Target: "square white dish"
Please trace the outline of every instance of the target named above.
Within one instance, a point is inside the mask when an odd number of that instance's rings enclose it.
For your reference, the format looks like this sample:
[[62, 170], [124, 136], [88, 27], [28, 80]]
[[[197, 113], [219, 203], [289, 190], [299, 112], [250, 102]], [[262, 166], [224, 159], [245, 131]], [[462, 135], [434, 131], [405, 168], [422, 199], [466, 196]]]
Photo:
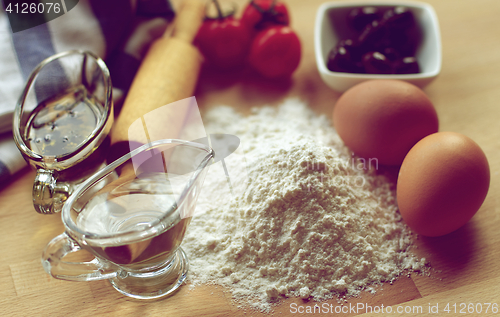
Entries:
[[[370, 1], [350, 2], [339, 1], [324, 3], [318, 9], [315, 22], [314, 39], [316, 61], [318, 70], [323, 81], [331, 88], [337, 91], [342, 92], [357, 84], [367, 80], [378, 79], [394, 79], [403, 80], [421, 87], [427, 86], [441, 71], [442, 54], [440, 30], [437, 16], [432, 6], [426, 3], [407, 1], [380, 1], [374, 2]], [[334, 25], [333, 20], [345, 21], [348, 14], [352, 9], [365, 6], [380, 7], [384, 8], [400, 6], [409, 7], [422, 31], [422, 40], [415, 55], [419, 63], [421, 72], [413, 74], [367, 74], [336, 72], [327, 69], [327, 59], [330, 51], [340, 40], [345, 39], [347, 24], [342, 30]]]

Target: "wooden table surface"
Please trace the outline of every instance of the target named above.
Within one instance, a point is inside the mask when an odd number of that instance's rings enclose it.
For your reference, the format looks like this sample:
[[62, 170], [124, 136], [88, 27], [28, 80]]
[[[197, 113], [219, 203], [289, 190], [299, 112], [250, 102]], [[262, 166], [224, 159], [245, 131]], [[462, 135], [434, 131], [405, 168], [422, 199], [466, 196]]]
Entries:
[[[437, 12], [441, 29], [443, 52], [443, 64], [440, 76], [424, 89], [436, 107], [440, 121], [440, 130], [460, 132], [470, 137], [480, 145], [486, 154], [491, 168], [491, 186], [484, 204], [470, 222], [456, 232], [437, 238], [419, 238], [416, 242], [418, 254], [430, 260], [433, 270], [430, 277], [415, 275], [401, 277], [394, 285], [385, 285], [374, 295], [363, 293], [360, 298], [351, 299], [346, 305], [369, 305], [406, 311], [405, 316], [425, 316], [438, 305], [440, 315], [458, 315], [461, 310], [471, 316], [497, 315], [492, 304], [486, 314], [487, 303], [500, 305], [500, 127], [500, 0], [428, 0]], [[107, 281], [85, 282], [70, 282], [53, 279], [43, 271], [40, 261], [41, 251], [51, 239], [63, 231], [59, 215], [47, 216], [37, 214], [31, 204], [31, 188], [34, 176], [33, 171], [24, 171], [0, 191], [0, 315], [7, 316], [257, 316], [262, 314], [252, 311], [239, 309], [231, 302], [230, 295], [220, 287], [201, 286], [192, 290], [185, 286], [172, 297], [156, 301], [139, 301], [126, 298], [114, 290]], [[245, 72], [239, 74], [220, 76], [205, 71], [201, 77], [196, 93], [199, 105], [204, 108], [219, 104], [233, 105], [243, 110], [263, 104], [277, 105], [285, 98], [299, 96], [318, 112], [330, 113], [339, 95], [323, 84], [316, 69], [313, 45], [313, 30], [316, 11], [323, 0], [287, 0], [291, 13], [292, 25], [302, 39], [303, 57], [298, 70], [289, 83], [267, 83]], [[274, 315], [290, 315], [292, 302], [305, 309], [315, 303], [290, 298], [276, 308]], [[364, 310], [345, 310], [342, 316], [362, 314]], [[451, 313], [442, 313], [448, 303]], [[238, 0], [241, 9], [246, 1]], [[476, 310], [482, 307], [481, 314]]]

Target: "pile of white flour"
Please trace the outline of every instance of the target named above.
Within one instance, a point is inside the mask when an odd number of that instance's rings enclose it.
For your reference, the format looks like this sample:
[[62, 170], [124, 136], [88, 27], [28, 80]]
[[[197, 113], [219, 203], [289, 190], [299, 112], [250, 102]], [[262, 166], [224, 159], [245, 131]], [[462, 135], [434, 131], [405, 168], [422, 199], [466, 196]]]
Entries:
[[243, 116], [229, 107], [217, 107], [205, 114], [204, 122], [209, 133], [223, 133], [237, 135], [241, 140], [240, 149], [225, 160], [233, 191], [232, 195], [220, 162], [211, 166], [198, 202], [197, 210], [182, 245], [190, 261], [189, 279], [195, 285], [201, 283], [214, 283], [228, 287], [236, 300], [266, 312], [278, 298], [295, 296], [323, 300], [339, 295], [354, 295], [379, 283], [393, 280], [406, 269], [419, 271], [425, 264], [425, 259], [417, 260], [408, 252], [411, 245], [410, 235], [397, 211], [395, 195], [388, 180], [376, 174], [376, 160], [366, 161], [354, 157], [344, 145], [325, 116], [317, 116], [300, 101], [291, 99], [280, 106], [254, 109], [250, 116]]

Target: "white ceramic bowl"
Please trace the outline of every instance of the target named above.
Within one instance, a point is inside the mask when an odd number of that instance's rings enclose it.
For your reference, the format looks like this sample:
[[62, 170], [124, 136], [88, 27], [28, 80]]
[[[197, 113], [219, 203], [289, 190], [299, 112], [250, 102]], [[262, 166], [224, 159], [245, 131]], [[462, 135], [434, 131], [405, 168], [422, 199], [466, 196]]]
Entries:
[[[440, 31], [436, 13], [430, 5], [425, 3], [409, 1], [345, 2], [331, 2], [322, 4], [319, 8], [316, 15], [314, 40], [316, 61], [320, 75], [323, 80], [328, 86], [337, 91], [342, 92], [357, 84], [367, 80], [376, 79], [397, 79], [406, 81], [421, 87], [423, 87], [432, 81], [439, 73], [441, 69], [441, 63], [442, 57]], [[412, 11], [422, 31], [422, 42], [415, 55], [419, 63], [421, 72], [414, 74], [364, 74], [337, 72], [330, 71], [327, 67], [327, 59], [330, 51], [344, 35], [345, 30], [335, 29], [331, 19], [345, 19], [351, 9], [364, 6], [385, 7], [405, 6]], [[345, 28], [349, 28], [346, 24]]]

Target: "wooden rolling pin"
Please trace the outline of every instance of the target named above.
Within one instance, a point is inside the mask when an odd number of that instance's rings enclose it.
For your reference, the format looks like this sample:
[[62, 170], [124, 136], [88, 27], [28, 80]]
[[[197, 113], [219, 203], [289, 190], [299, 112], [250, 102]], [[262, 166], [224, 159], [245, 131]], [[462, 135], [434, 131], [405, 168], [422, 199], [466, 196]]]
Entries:
[[[133, 81], [120, 113], [111, 131], [111, 146], [110, 153], [113, 160], [125, 154], [131, 150], [130, 145], [137, 141], [137, 145], [148, 143], [147, 135], [160, 135], [175, 138], [179, 135], [186, 113], [179, 113], [179, 109], [169, 108], [170, 113], [162, 111], [162, 116], [154, 118], [149, 117], [147, 124], [147, 133], [144, 133], [145, 125], [131, 125], [151, 111], [176, 101], [193, 96], [202, 63], [202, 56], [198, 49], [192, 43], [203, 20], [205, 13], [205, 4], [199, 0], [185, 0], [182, 5], [173, 23], [174, 27], [171, 36], [168, 28], [163, 36], [154, 42], [149, 49]], [[134, 131], [134, 127], [141, 130]]]
[[[205, 15], [205, 5], [199, 0], [185, 0], [173, 23], [173, 30], [171, 36], [168, 28], [163, 36], [154, 42], [149, 49], [134, 79], [119, 115], [111, 131], [111, 146], [108, 162], [118, 158], [139, 146], [149, 142], [147, 135], [161, 135], [176, 138], [179, 134], [187, 114], [178, 111], [186, 111], [186, 106], [179, 110], [171, 107], [162, 112], [162, 117], [148, 118], [147, 127], [148, 132], [144, 133], [145, 125], [132, 125], [137, 120], [144, 120], [144, 115], [158, 108], [179, 100], [193, 96], [202, 62], [202, 56], [198, 50], [192, 43]], [[148, 247], [152, 239], [135, 243], [127, 246], [127, 252], [121, 252], [122, 264], [131, 263]], [[135, 178], [134, 168], [130, 164], [123, 168], [119, 179], [103, 188], [100, 192], [109, 191], [127, 181]]]

